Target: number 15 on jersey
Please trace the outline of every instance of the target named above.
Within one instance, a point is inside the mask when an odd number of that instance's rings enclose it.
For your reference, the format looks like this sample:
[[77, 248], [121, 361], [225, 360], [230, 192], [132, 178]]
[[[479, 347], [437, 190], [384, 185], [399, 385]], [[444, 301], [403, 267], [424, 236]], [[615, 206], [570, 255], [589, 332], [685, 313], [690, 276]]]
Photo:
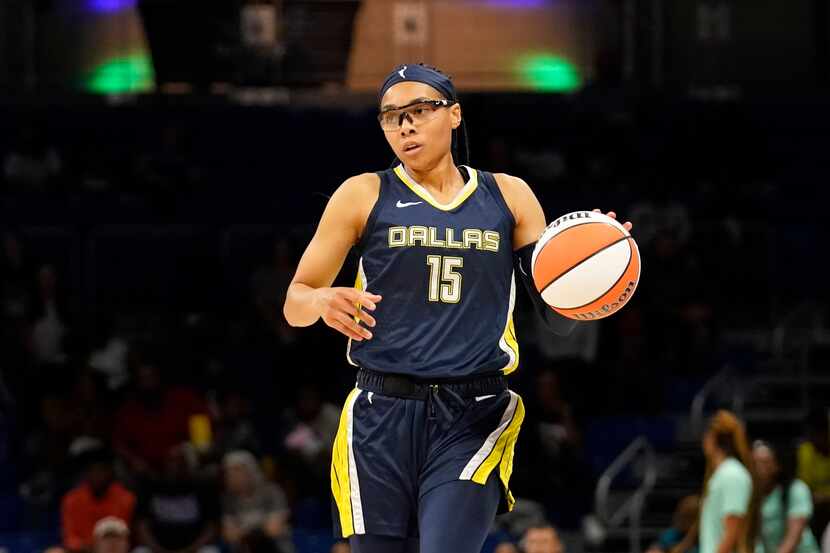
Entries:
[[454, 304], [460, 302], [461, 296], [462, 275], [456, 270], [463, 267], [463, 258], [454, 256], [427, 255], [427, 264], [429, 267], [429, 283], [428, 300], [431, 302], [438, 302]]

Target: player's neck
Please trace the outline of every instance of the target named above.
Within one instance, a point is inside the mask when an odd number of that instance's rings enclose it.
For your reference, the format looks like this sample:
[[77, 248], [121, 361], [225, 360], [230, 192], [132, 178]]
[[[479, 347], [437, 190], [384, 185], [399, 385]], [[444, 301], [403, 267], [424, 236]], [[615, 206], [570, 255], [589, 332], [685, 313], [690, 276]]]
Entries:
[[405, 169], [410, 176], [418, 183], [430, 191], [440, 195], [460, 189], [465, 184], [461, 175], [458, 169], [455, 165], [451, 153], [441, 159], [434, 167], [424, 170], [416, 170], [405, 165]]

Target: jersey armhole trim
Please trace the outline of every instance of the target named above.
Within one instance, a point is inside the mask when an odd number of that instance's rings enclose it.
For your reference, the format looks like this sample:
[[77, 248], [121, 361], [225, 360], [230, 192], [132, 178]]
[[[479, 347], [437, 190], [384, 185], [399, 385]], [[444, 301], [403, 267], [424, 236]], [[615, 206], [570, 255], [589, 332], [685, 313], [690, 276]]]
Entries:
[[372, 233], [382, 205], [382, 200], [384, 192], [384, 175], [385, 171], [374, 172], [379, 178], [379, 183], [378, 196], [367, 218], [363, 231], [354, 248], [358, 255], [358, 256], [362, 256], [364, 248], [369, 237]]
[[508, 205], [494, 174], [490, 172], [481, 171], [479, 172], [486, 176], [484, 180], [488, 181], [488, 185], [493, 189], [492, 192], [502, 210], [508, 218], [514, 228], [516, 225], [516, 221], [514, 216]]

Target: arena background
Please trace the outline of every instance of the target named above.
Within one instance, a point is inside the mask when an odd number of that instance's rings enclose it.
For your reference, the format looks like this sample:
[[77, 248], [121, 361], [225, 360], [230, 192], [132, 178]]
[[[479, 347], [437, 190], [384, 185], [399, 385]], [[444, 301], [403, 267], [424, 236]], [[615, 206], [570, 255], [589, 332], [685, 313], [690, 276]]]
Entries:
[[[291, 519], [282, 546], [300, 553], [327, 552], [331, 546], [327, 461], [331, 422], [354, 378], [344, 358], [345, 341], [323, 326], [293, 330], [282, 320], [281, 305], [295, 265], [333, 189], [349, 175], [387, 167], [392, 157], [375, 120], [378, 81], [398, 62], [425, 61], [452, 75], [461, 93], [475, 167], [519, 175], [531, 184], [550, 218], [577, 209], [603, 208], [632, 221], [643, 259], [642, 281], [634, 299], [613, 318], [581, 327], [567, 340], [549, 338], [520, 296], [517, 326], [523, 359], [510, 384], [526, 398], [529, 414], [519, 440], [514, 480], [522, 510], [497, 522], [485, 549], [519, 538], [527, 525], [545, 519], [556, 526], [567, 551], [643, 552], [671, 523], [676, 503], [702, 486], [701, 428], [715, 407], [731, 408], [746, 421], [750, 435], [798, 447], [809, 413], [827, 413], [830, 400], [826, 225], [830, 74], [830, 9], [825, 1], [755, 2], [748, 0], [214, 0], [5, 0], [0, 6], [0, 372], [0, 547], [7, 553], [31, 553], [61, 544], [61, 500], [77, 483], [90, 451], [115, 450], [116, 477], [141, 497], [139, 461], [124, 456], [151, 423], [136, 414], [137, 375], [162, 374], [161, 394], [185, 394], [168, 418], [196, 455], [191, 467], [218, 510], [223, 492], [221, 458], [232, 449], [248, 449], [282, 492]], [[353, 282], [354, 260], [340, 273], [343, 286]], [[215, 538], [222, 551], [243, 551]]]

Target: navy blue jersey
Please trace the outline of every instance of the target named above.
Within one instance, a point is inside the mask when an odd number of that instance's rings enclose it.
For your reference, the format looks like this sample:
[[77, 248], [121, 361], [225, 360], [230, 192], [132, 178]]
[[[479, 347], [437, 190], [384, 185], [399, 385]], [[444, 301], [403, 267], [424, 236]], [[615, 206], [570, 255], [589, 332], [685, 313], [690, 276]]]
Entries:
[[519, 355], [512, 315], [515, 296], [512, 239], [515, 222], [491, 173], [465, 168], [470, 179], [451, 204], [440, 204], [400, 166], [378, 173], [381, 179], [379, 197], [371, 212], [357, 249], [360, 257], [356, 287], [384, 296], [373, 315], [377, 322], [371, 340], [349, 342], [347, 356], [350, 363], [371, 370], [431, 378], [453, 378], [476, 374], [509, 373], [517, 368]]

